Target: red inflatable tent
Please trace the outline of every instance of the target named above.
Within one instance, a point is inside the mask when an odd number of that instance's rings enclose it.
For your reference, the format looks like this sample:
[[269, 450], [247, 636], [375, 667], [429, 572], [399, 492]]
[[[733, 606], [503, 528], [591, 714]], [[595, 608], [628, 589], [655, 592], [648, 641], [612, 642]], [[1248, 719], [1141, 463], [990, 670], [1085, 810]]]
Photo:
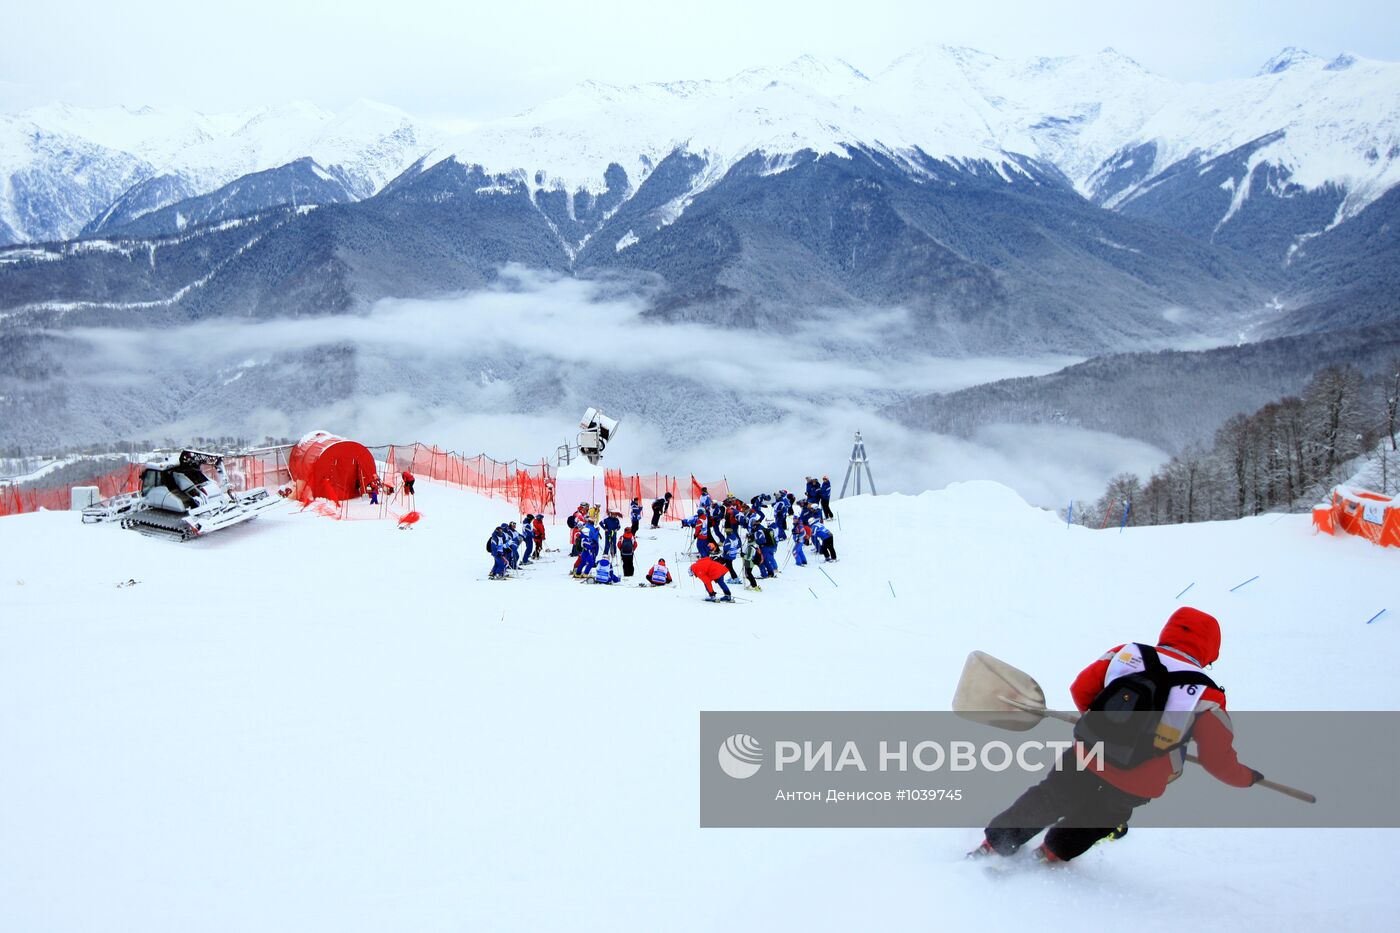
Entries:
[[291, 451], [288, 462], [290, 474], [295, 484], [294, 496], [303, 501], [320, 498], [341, 502], [359, 497], [367, 492], [370, 483], [378, 474], [372, 454], [361, 444], [320, 430], [304, 436]]

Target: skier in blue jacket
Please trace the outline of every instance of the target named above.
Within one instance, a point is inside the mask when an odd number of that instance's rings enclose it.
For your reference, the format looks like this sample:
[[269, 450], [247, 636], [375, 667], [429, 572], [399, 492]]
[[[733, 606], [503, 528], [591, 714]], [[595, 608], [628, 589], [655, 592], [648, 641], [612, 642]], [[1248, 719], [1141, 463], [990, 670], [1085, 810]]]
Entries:
[[834, 517], [834, 513], [830, 504], [830, 499], [832, 492], [832, 486], [828, 476], [823, 476], [820, 486], [820, 503], [826, 520]]
[[515, 522], [509, 522], [507, 528], [505, 539], [506, 556], [511, 570], [519, 569], [519, 552], [520, 536]]
[[713, 501], [708, 492], [708, 487], [701, 487], [701, 495], [698, 501], [699, 508], [703, 510], [708, 514], [710, 511]]
[[573, 570], [573, 577], [586, 577], [590, 575], [597, 560], [600, 541], [598, 529], [591, 520], [585, 522], [580, 537], [581, 552]]
[[780, 491], [773, 504], [774, 508], [774, 516], [778, 534], [777, 535], [778, 541], [787, 540], [787, 526], [790, 503], [786, 496], [785, 491]]
[[740, 556], [741, 544], [738, 532], [730, 532], [726, 538], [722, 547], [720, 561], [728, 568], [731, 581], [739, 582], [740, 578], [735, 566], [735, 560]]
[[751, 510], [760, 522], [766, 521], [766, 516], [764, 511], [764, 507], [769, 497], [765, 495], [754, 496], [750, 503]]
[[776, 550], [777, 540], [774, 524], [758, 525], [759, 530], [757, 538], [763, 560], [764, 577], [775, 577], [778, 573], [778, 566], [776, 560]]
[[493, 564], [488, 579], [497, 580], [506, 578], [507, 563], [504, 544], [504, 532], [508, 529], [507, 525], [503, 524], [494, 529], [486, 545], [486, 549], [493, 557]]
[[607, 557], [601, 557], [597, 563], [594, 575], [594, 582], [601, 584], [612, 584], [620, 582], [620, 578], [613, 570], [611, 562]]
[[638, 498], [632, 498], [630, 505], [631, 532], [635, 535], [639, 528], [643, 510]]
[[601, 526], [604, 536], [604, 543], [603, 552], [609, 556], [616, 556], [617, 550], [617, 537], [621, 527], [621, 522], [617, 513], [611, 512], [601, 521]]
[[804, 536], [795, 525], [792, 537], [794, 548], [793, 555], [796, 566], [802, 567], [807, 565], [807, 561], [804, 551]]
[[526, 515], [521, 524], [521, 533], [523, 541], [523, 557], [519, 565], [524, 566], [530, 564], [535, 545], [535, 538], [533, 524], [534, 515]]
[[813, 523], [813, 538], [826, 562], [831, 562], [837, 560], [834, 544], [834, 534], [820, 521]]

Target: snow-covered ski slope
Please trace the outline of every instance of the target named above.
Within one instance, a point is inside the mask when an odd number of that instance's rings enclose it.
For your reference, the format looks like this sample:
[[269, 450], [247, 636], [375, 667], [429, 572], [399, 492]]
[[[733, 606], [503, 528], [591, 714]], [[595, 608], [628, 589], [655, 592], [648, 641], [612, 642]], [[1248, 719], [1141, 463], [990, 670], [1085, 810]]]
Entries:
[[1129, 915], [1136, 929], [1391, 930], [1396, 906], [1396, 832], [1139, 830], [1062, 870], [990, 871], [960, 858], [979, 839], [975, 830], [699, 830], [697, 716], [704, 709], [946, 709], [966, 653], [980, 647], [1035, 674], [1058, 706], [1078, 668], [1121, 640], [1153, 638], [1188, 583], [1187, 602], [1219, 615], [1225, 635], [1215, 670], [1237, 709], [1393, 709], [1400, 644], [1400, 556], [1355, 540], [1313, 536], [1305, 516], [1113, 532], [1073, 529], [993, 483], [970, 483], [916, 497], [868, 497], [839, 503], [838, 564], [788, 570], [746, 604], [708, 606], [686, 574], [679, 531], [646, 532], [639, 564], [665, 555], [681, 582], [666, 591], [575, 584], [559, 558], [503, 583], [488, 582], [484, 539], [508, 506], [420, 481], [418, 527], [335, 521], [279, 506], [248, 525], [181, 546], [51, 512], [0, 519], [0, 929], [20, 931], [241, 931], [817, 929], [1057, 930]]

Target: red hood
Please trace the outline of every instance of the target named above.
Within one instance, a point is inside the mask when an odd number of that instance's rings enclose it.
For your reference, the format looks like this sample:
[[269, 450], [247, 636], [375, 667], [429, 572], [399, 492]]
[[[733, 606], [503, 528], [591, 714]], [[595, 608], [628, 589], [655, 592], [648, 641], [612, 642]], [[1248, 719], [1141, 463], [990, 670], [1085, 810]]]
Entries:
[[1158, 642], [1159, 646], [1175, 648], [1191, 656], [1203, 666], [1209, 665], [1218, 659], [1221, 642], [1221, 633], [1218, 621], [1212, 616], [1192, 607], [1182, 607], [1173, 613], [1161, 631]]

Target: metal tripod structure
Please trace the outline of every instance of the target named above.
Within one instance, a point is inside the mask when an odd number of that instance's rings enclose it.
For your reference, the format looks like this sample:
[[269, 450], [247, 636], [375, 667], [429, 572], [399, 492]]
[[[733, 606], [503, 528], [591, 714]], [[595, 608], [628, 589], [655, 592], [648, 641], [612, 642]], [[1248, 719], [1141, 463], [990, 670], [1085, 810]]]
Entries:
[[855, 478], [855, 495], [862, 495], [862, 469], [869, 486], [869, 492], [873, 495], [877, 494], [861, 432], [855, 431], [854, 446], [851, 454], [847, 472], [838, 498], [844, 498], [853, 474]]

